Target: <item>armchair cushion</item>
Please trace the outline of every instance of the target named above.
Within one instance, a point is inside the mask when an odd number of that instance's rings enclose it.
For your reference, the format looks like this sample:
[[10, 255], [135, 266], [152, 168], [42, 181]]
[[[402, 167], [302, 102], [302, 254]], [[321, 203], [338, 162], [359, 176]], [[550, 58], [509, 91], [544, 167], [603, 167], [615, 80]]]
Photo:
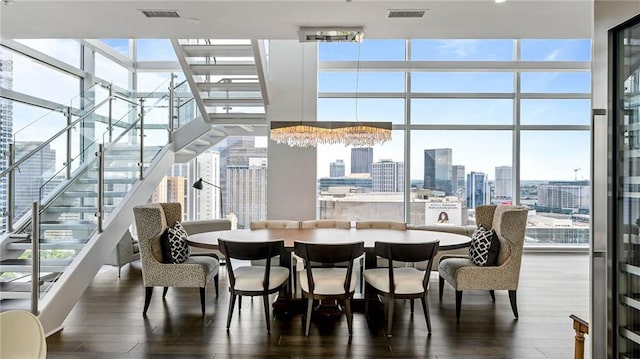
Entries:
[[187, 243], [187, 233], [180, 222], [176, 222], [173, 227], [168, 227], [163, 234], [161, 241], [161, 248], [162, 250], [164, 263], [177, 263], [175, 264], [183, 263], [190, 257], [190, 248]]
[[471, 241], [469, 249], [469, 259], [475, 264], [479, 266], [486, 266], [496, 265], [500, 249], [500, 241], [495, 231], [486, 229], [482, 226], [479, 226], [474, 232], [471, 237]]

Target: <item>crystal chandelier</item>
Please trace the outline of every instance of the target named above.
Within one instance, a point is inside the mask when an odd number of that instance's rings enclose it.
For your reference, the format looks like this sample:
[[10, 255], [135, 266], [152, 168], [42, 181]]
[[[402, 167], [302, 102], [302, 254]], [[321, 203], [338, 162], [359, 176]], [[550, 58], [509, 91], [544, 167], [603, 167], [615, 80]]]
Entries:
[[304, 147], [315, 146], [319, 144], [343, 144], [346, 146], [365, 146], [370, 147], [377, 144], [383, 143], [391, 139], [391, 122], [357, 122], [335, 121], [305, 121], [283, 122], [271, 121], [271, 139], [277, 143], [292, 146]]
[[356, 121], [271, 121], [270, 136], [272, 140], [279, 144], [285, 144], [290, 146], [307, 147], [311, 146], [315, 147], [319, 144], [344, 144], [345, 146], [368, 147], [383, 143], [391, 139], [392, 122], [364, 122], [358, 121], [358, 78], [360, 63], [360, 46], [358, 43], [358, 52], [356, 72], [355, 105], [355, 111]]

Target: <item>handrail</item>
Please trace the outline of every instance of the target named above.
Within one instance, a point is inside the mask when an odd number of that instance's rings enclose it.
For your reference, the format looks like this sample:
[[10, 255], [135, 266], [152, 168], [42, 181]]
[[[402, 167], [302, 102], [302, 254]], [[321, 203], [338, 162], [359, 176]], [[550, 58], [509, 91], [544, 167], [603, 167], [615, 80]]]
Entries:
[[[24, 156], [19, 160], [15, 162], [10, 166], [4, 170], [0, 172], [0, 177], [4, 177], [31, 157], [47, 146], [60, 136], [66, 133], [78, 123], [86, 118], [111, 99], [111, 97], [107, 97], [102, 101], [91, 109], [86, 113], [59, 131], [54, 135], [47, 140], [43, 142], [28, 154]], [[114, 94], [112, 97], [121, 99], [127, 101], [129, 101], [119, 96]]]
[[576, 333], [575, 337], [574, 348], [574, 359], [584, 359], [584, 334], [589, 334], [589, 323], [573, 314], [569, 316], [573, 321], [573, 327]]

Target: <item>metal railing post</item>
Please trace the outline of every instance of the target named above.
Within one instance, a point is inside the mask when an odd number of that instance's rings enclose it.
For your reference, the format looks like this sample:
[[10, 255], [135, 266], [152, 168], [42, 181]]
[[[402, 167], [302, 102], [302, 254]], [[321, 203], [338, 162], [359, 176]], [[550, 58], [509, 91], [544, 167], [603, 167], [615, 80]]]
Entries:
[[168, 142], [171, 143], [173, 139], [174, 123], [175, 115], [174, 117], [175, 86], [175, 82], [174, 80], [177, 76], [171, 72], [171, 77], [169, 89], [169, 111], [168, 134]]
[[138, 164], [139, 168], [139, 179], [143, 181], [144, 159], [144, 98], [139, 99], [140, 103], [140, 115], [139, 113], [140, 119], [139, 123], [140, 125], [140, 160]]
[[109, 93], [108, 114], [108, 133], [109, 143], [113, 142], [112, 141], [112, 124], [113, 126], [112, 117], [112, 113], [113, 95], [112, 84], [110, 84], [109, 87]]
[[71, 138], [72, 134], [72, 127], [68, 127], [72, 124], [72, 116], [71, 107], [69, 106], [66, 110], [67, 123], [68, 129], [67, 129], [66, 152], [66, 179], [71, 179], [71, 169], [72, 153], [71, 155], [72, 142]]
[[[7, 232], [13, 232], [13, 211], [15, 200], [15, 179], [14, 172], [12, 169], [7, 176], [7, 207], [6, 211], [7, 219]], [[8, 166], [9, 168], [13, 165], [14, 161], [14, 143], [9, 143], [7, 153]]]
[[98, 144], [98, 151], [95, 153], [98, 158], [98, 185], [97, 208], [97, 212], [96, 214], [98, 222], [98, 234], [103, 232], [104, 205], [104, 171], [105, 167], [104, 160], [104, 144]]
[[31, 247], [32, 255], [32, 273], [31, 311], [34, 315], [38, 315], [38, 305], [40, 293], [39, 277], [40, 267], [40, 263], [39, 242], [40, 238], [39, 233], [39, 202], [33, 202], [32, 207], [32, 249]]

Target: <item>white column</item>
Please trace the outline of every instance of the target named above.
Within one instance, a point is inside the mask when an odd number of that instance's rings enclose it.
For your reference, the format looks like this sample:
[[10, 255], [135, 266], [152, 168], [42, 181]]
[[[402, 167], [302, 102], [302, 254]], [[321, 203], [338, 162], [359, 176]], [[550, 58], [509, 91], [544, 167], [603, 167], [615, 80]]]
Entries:
[[[269, 76], [268, 83], [270, 103], [267, 107], [267, 121], [315, 121], [317, 102], [317, 47], [315, 43], [300, 43], [296, 40], [272, 40], [269, 47]], [[316, 218], [316, 196], [317, 180], [316, 149], [312, 147], [303, 148], [277, 144], [270, 140], [268, 145], [267, 206], [267, 219], [282, 219], [303, 220]]]

